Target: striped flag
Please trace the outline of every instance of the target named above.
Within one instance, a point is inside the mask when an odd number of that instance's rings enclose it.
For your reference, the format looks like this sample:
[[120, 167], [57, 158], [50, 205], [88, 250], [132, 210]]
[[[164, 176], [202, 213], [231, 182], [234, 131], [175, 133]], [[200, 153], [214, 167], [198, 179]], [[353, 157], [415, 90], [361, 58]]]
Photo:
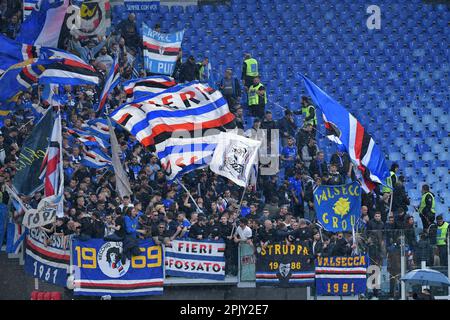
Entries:
[[111, 91], [119, 84], [120, 80], [120, 75], [119, 68], [118, 57], [116, 57], [110, 70], [103, 89], [101, 94], [99, 104], [94, 107], [94, 111], [99, 114], [103, 113], [103, 108], [105, 105], [108, 96]]
[[62, 59], [62, 61], [59, 61], [47, 66], [40, 76], [39, 81], [40, 84], [46, 84], [55, 83], [65, 85], [81, 85], [83, 84], [98, 85], [100, 81], [99, 73], [91, 66], [85, 63], [70, 59]]
[[181, 49], [181, 45], [183, 38], [184, 30], [172, 33], [160, 33], [150, 28], [143, 22], [143, 34], [144, 56], [144, 64], [147, 71], [158, 74], [172, 75], [174, 70], [178, 55]]
[[156, 154], [160, 160], [161, 165], [169, 180], [174, 180], [186, 173], [206, 166], [210, 163], [217, 144], [216, 134], [211, 136], [192, 138], [170, 138], [156, 145]]
[[185, 137], [188, 132], [191, 136], [195, 132], [200, 132], [210, 129], [218, 129], [223, 131], [227, 128], [232, 128], [235, 126], [234, 121], [234, 115], [230, 112], [226, 101], [220, 92], [196, 81], [183, 85], [177, 85], [145, 101], [125, 104], [115, 110], [111, 114], [111, 118], [126, 129], [133, 135], [145, 146], [154, 145], [160, 143], [169, 138], [173, 134], [183, 132]]
[[27, 17], [28, 17], [35, 8], [39, 1], [40, 0], [24, 0], [23, 5], [23, 17], [25, 21]]
[[63, 190], [58, 190], [64, 178], [63, 177], [61, 167], [62, 169], [62, 157], [61, 159], [62, 151], [62, 146], [61, 117], [59, 113], [58, 116], [55, 120], [51, 136], [50, 143], [43, 161], [41, 168], [42, 175], [44, 178], [44, 190], [45, 198], [59, 193]]
[[150, 98], [152, 95], [161, 93], [167, 89], [176, 85], [175, 81], [172, 77], [164, 76], [152, 76], [150, 77], [135, 79], [130, 80], [123, 83], [123, 87], [127, 98], [127, 102], [131, 102], [137, 99], [146, 98], [144, 97]]
[[84, 153], [83, 159], [81, 160], [81, 164], [87, 167], [94, 168], [98, 169], [101, 168], [112, 166], [112, 162], [110, 156], [109, 156], [100, 149], [98, 148], [93, 148], [90, 150], [86, 150]]
[[62, 28], [69, 3], [69, 0], [41, 0], [35, 7], [35, 8], [23, 23], [20, 31], [17, 37], [17, 41], [29, 44], [39, 45], [57, 48], [60, 38]]
[[305, 76], [301, 75], [308, 91], [315, 103], [322, 110], [325, 126], [329, 139], [344, 146], [357, 170], [361, 177], [360, 181], [363, 189], [367, 192], [373, 191], [377, 183], [381, 184], [389, 176], [389, 172], [385, 162], [384, 156], [379, 148], [375, 143], [373, 139], [353, 115]]
[[105, 140], [104, 140], [97, 136], [89, 132], [87, 132], [77, 129], [69, 129], [68, 127], [67, 131], [71, 136], [79, 141], [84, 145], [87, 147], [94, 148], [94, 147], [101, 148], [109, 148], [110, 144]]
[[91, 134], [107, 142], [110, 138], [110, 134], [108, 124], [106, 119], [98, 118], [94, 119], [92, 119], [82, 124], [82, 130], [89, 134]]

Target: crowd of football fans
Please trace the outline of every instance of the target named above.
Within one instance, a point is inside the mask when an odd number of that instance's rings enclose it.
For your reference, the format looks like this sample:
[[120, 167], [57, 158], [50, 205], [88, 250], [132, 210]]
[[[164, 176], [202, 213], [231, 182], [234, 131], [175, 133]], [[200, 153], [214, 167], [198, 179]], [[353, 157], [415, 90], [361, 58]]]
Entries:
[[[409, 200], [403, 185], [405, 177], [400, 177], [394, 187], [394, 199], [391, 212], [389, 193], [382, 193], [379, 188], [368, 194], [363, 194], [361, 216], [356, 225], [356, 237], [342, 233], [332, 234], [326, 232], [316, 224], [313, 196], [314, 187], [321, 184], [338, 185], [355, 179], [349, 155], [341, 150], [333, 154], [329, 163], [317, 144], [316, 126], [307, 122], [299, 129], [293, 120], [297, 115], [287, 110], [284, 117], [277, 121], [273, 120], [268, 103], [263, 119], [256, 118], [246, 135], [258, 137], [257, 129], [279, 130], [282, 147], [279, 159], [282, 174], [259, 175], [256, 183], [250, 184], [246, 190], [207, 169], [197, 170], [185, 175], [182, 180], [189, 193], [184, 190], [178, 182], [169, 182], [157, 158], [151, 149], [146, 149], [129, 133], [117, 126], [116, 132], [121, 149], [121, 155], [133, 192], [132, 196], [119, 198], [115, 186], [115, 177], [112, 170], [88, 168], [80, 164], [85, 146], [64, 132], [64, 217], [42, 228], [48, 236], [55, 234], [67, 236], [74, 234], [82, 239], [99, 238], [115, 241], [124, 241], [124, 260], [135, 254], [137, 239], [152, 237], [156, 243], [166, 243], [181, 238], [224, 240], [226, 244], [227, 274], [237, 274], [237, 246], [241, 241], [256, 246], [264, 246], [270, 243], [303, 241], [310, 244], [311, 259], [319, 255], [349, 255], [357, 251], [369, 253], [372, 260], [379, 264], [386, 253], [398, 249], [401, 234], [405, 235], [406, 243], [411, 251], [419, 252], [416, 256], [429, 254], [422, 242], [430, 240], [425, 232], [417, 242], [414, 219], [408, 212]], [[114, 29], [110, 36], [84, 40], [68, 37], [64, 48], [78, 55], [105, 75], [111, 66], [114, 57], [118, 56], [122, 80], [147, 76], [142, 66], [141, 44], [133, 14]], [[48, 105], [41, 100], [43, 87], [35, 87], [20, 97], [13, 111], [3, 119], [0, 138], [0, 165], [1, 202], [8, 203], [9, 197], [3, 185], [13, 179], [21, 146]], [[64, 85], [56, 92], [62, 105], [63, 127], [80, 127], [83, 122], [96, 117], [93, 107], [98, 98], [95, 87]], [[10, 1], [1, 0], [0, 7], [2, 33], [13, 38], [20, 27], [20, 10], [10, 5]], [[192, 56], [183, 63], [180, 54], [173, 77], [179, 82], [199, 79], [199, 65]], [[240, 88], [229, 108], [235, 114], [238, 127], [243, 128], [245, 123], [245, 90], [239, 81]], [[125, 94], [119, 85], [108, 98], [108, 109], [112, 110], [126, 101]], [[34, 209], [44, 194], [38, 192], [32, 197], [22, 197], [25, 204]], [[11, 207], [13, 222], [20, 223], [24, 212]], [[302, 103], [311, 103], [306, 97]]]

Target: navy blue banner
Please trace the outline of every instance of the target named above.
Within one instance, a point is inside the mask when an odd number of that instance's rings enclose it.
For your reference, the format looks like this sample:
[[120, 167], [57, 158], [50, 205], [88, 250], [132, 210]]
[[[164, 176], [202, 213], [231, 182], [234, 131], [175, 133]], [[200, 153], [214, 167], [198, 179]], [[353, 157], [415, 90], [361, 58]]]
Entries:
[[361, 188], [359, 183], [355, 181], [355, 182], [346, 185], [328, 186], [325, 185], [317, 187], [314, 191], [314, 205], [316, 210], [318, 222], [324, 226], [325, 230], [332, 232], [351, 231], [356, 221], [360, 214], [361, 206]]
[[149, 239], [139, 241], [139, 248], [142, 253], [138, 256], [133, 256], [131, 260], [127, 259], [124, 264], [121, 262], [122, 248], [122, 242], [106, 242], [101, 239], [92, 239], [88, 241], [73, 240], [72, 245], [72, 258], [75, 271], [74, 280], [74, 295], [101, 296], [105, 295], [118, 296], [136, 296], [155, 295], [163, 293], [163, 262], [164, 260], [162, 248]]
[[366, 254], [361, 256], [343, 257], [318, 257], [315, 262], [316, 272], [316, 295], [341, 296], [356, 295], [365, 293], [367, 286], [367, 269], [369, 265], [369, 258]]
[[47, 282], [61, 286], [66, 286], [67, 282], [67, 275], [70, 263], [70, 253], [67, 238], [63, 236], [58, 236], [52, 235], [49, 238], [45, 232], [37, 228], [30, 229], [26, 237], [25, 268], [26, 273], [34, 277]]
[[311, 255], [308, 244], [306, 243], [295, 243], [291, 244], [279, 243], [270, 244], [264, 247], [257, 247], [256, 266], [256, 285], [285, 287], [296, 286], [304, 286], [311, 285], [314, 281], [315, 272], [314, 269], [314, 264], [311, 260]]

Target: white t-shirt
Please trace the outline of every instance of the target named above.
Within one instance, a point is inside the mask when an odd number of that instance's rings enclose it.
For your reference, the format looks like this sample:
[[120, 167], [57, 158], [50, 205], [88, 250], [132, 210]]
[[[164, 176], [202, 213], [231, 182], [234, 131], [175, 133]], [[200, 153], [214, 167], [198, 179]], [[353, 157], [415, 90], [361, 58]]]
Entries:
[[251, 238], [252, 236], [252, 229], [247, 226], [243, 229], [239, 226], [236, 230], [236, 235], [238, 235], [241, 241], [242, 240], [247, 240]]

